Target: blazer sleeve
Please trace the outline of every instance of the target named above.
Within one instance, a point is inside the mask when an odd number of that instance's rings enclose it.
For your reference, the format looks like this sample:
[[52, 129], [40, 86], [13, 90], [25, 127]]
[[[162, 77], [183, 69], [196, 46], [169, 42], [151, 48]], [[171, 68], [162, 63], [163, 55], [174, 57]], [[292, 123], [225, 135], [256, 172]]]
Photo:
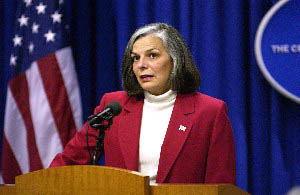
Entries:
[[[73, 138], [69, 141], [65, 147], [63, 152], [57, 154], [51, 163], [49, 167], [54, 167], [63, 166], [67, 165], [90, 164], [90, 158], [87, 145], [86, 133], [88, 124], [87, 121], [83, 126], [81, 130], [77, 132]], [[96, 138], [98, 135], [98, 131], [92, 128], [93, 127], [88, 127], [88, 141], [91, 154], [92, 155], [96, 145]], [[104, 95], [101, 101], [99, 106], [95, 109], [94, 113], [97, 113], [102, 110], [105, 106], [105, 95]]]
[[205, 179], [205, 183], [228, 183], [235, 184], [236, 180], [236, 166], [234, 144], [234, 140], [232, 128], [230, 122], [228, 118], [226, 105], [224, 102], [217, 112], [213, 127], [212, 134], [211, 134], [209, 147], [207, 160], [206, 167]]

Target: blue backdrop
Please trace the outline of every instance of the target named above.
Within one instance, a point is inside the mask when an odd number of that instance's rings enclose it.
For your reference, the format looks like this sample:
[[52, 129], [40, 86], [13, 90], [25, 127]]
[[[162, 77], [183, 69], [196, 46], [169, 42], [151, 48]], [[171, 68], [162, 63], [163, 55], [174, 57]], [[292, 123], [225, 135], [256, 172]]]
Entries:
[[[254, 41], [257, 28], [262, 18], [276, 1], [266, 0], [228, 0], [224, 1], [214, 0], [187, 0], [183, 1], [169, 0], [106, 0], [74, 0], [68, 2], [71, 20], [72, 44], [78, 77], [81, 90], [84, 120], [90, 115], [104, 93], [121, 89], [121, 61], [123, 52], [129, 38], [136, 28], [148, 23], [157, 22], [166, 22], [176, 27], [182, 34], [192, 52], [193, 56], [202, 76], [201, 92], [222, 99], [228, 103], [229, 113], [234, 131], [237, 163], [237, 185], [242, 188], [254, 194], [284, 194], [292, 187], [300, 184], [300, 106], [277, 93], [264, 78], [258, 67], [254, 54]], [[17, 2], [22, 0], [0, 0], [0, 131], [2, 137], [5, 102], [7, 86], [7, 72], [13, 35], [13, 29]]]

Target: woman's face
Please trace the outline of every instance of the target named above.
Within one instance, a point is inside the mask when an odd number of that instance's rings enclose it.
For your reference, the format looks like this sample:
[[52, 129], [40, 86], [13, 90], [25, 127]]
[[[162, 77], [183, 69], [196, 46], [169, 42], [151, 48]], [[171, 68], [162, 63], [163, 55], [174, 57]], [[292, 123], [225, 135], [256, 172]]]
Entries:
[[141, 87], [146, 91], [154, 95], [160, 95], [166, 92], [170, 89], [170, 85], [169, 78], [172, 68], [171, 58], [164, 46], [160, 38], [155, 37], [150, 35], [140, 38], [133, 44], [133, 48], [131, 53], [131, 57], [133, 60], [133, 70], [136, 77]]

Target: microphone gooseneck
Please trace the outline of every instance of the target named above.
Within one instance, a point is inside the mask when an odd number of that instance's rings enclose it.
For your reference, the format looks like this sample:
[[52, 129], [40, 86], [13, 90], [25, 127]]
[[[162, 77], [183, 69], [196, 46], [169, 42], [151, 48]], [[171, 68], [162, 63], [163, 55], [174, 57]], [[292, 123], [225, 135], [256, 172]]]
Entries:
[[[103, 151], [103, 146], [105, 134], [105, 130], [109, 128], [112, 124], [112, 119], [113, 117], [118, 115], [121, 113], [122, 109], [121, 105], [117, 102], [112, 102], [107, 105], [103, 111], [93, 115], [88, 118], [88, 123], [86, 132], [87, 144], [88, 151], [91, 159], [91, 164], [96, 165], [99, 159], [99, 155], [100, 151]], [[96, 139], [96, 146], [94, 152], [93, 157], [91, 156], [89, 147], [88, 142], [88, 126], [90, 126], [99, 131], [98, 135]], [[108, 121], [104, 124], [103, 121]]]

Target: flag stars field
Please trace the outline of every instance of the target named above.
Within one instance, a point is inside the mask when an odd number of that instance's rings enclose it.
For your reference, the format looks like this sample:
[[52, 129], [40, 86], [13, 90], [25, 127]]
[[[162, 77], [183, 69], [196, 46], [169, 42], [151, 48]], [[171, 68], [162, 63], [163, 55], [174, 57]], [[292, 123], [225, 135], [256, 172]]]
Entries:
[[50, 41], [54, 42], [55, 41], [55, 37], [56, 33], [54, 33], [50, 30], [45, 34], [44, 35], [45, 39], [46, 37], [46, 42], [52, 42]]
[[61, 23], [61, 20], [62, 14], [59, 14], [58, 11], [55, 11], [55, 13], [51, 15], [52, 19], [53, 19], [53, 23], [57, 23], [55, 22], [60, 23]]
[[39, 31], [39, 25], [34, 22], [32, 25], [32, 33], [37, 34]]
[[20, 24], [20, 27], [24, 26], [28, 26], [28, 22], [29, 18], [27, 16], [26, 18], [24, 14], [22, 14], [22, 15], [18, 20]]
[[13, 55], [11, 55], [10, 60], [10, 65], [14, 66], [18, 63], [16, 63], [17, 61], [17, 57]]
[[34, 47], [34, 45], [31, 41], [28, 47], [29, 53], [33, 53]]
[[45, 11], [47, 6], [45, 5], [41, 2], [37, 7], [36, 5], [37, 13], [40, 14], [45, 14], [46, 12]]
[[32, 0], [24, 0], [24, 2], [26, 5], [26, 7], [28, 7], [32, 5]]
[[18, 46], [22, 46], [22, 41], [23, 37], [18, 36], [18, 35], [17, 33], [13, 39], [13, 41], [14, 47]]

